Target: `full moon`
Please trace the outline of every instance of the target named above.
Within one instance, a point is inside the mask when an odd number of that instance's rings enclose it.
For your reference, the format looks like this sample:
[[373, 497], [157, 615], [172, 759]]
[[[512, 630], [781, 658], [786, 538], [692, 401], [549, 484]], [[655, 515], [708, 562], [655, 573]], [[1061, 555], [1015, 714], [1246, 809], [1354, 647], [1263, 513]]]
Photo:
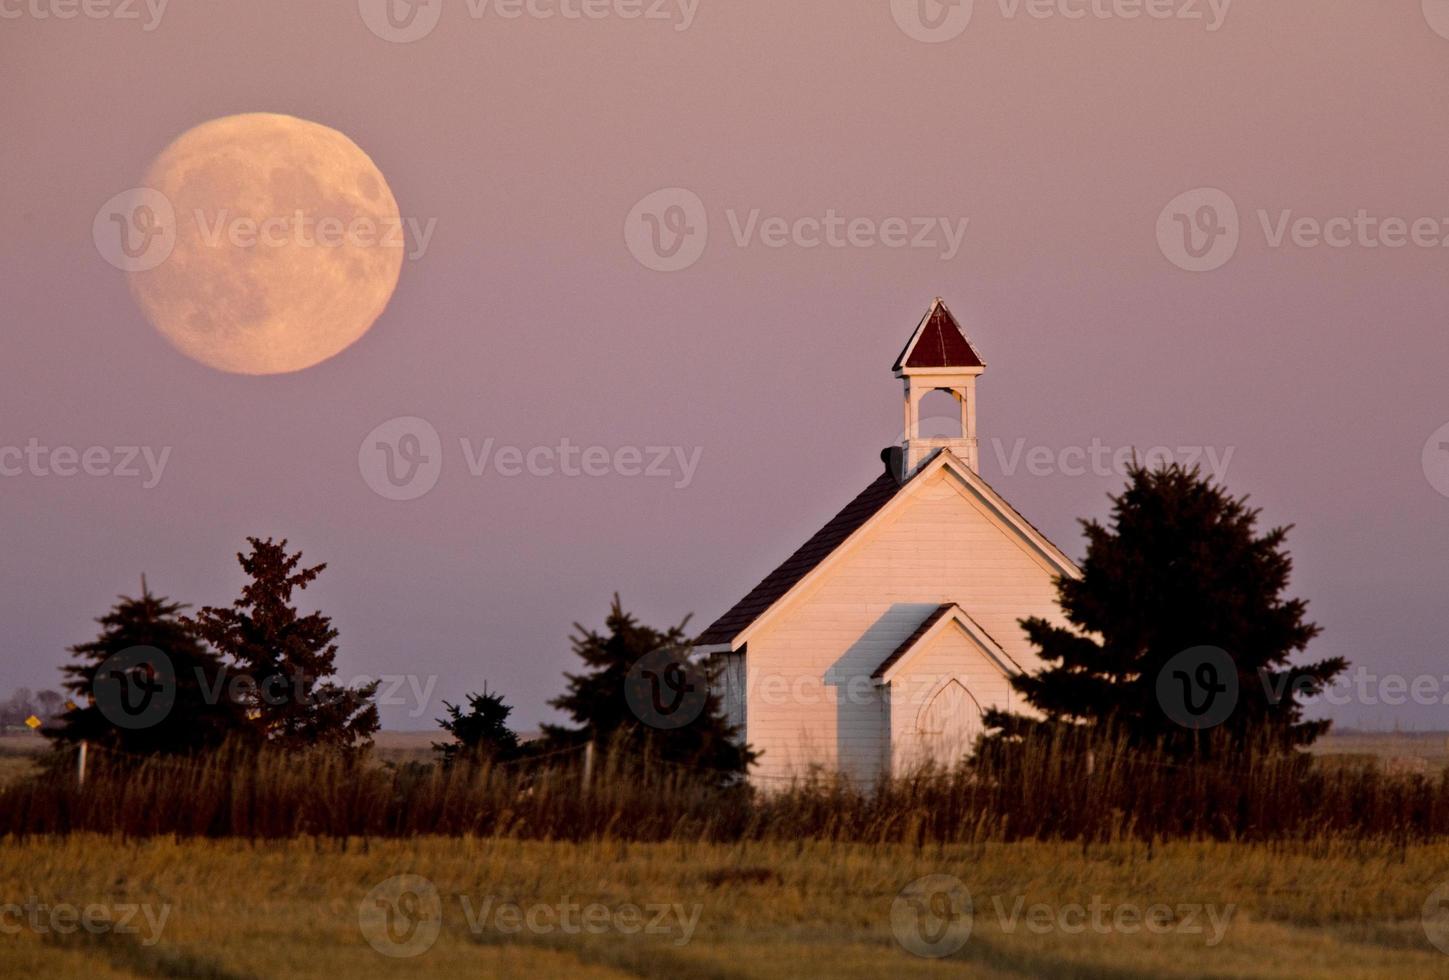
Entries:
[[153, 326], [182, 353], [204, 364], [228, 372], [257, 375], [299, 371], [331, 358], [358, 340], [383, 312], [397, 284], [405, 251], [404, 232], [395, 198], [378, 168], [363, 150], [340, 132], [316, 123], [279, 114], [242, 114], [212, 120], [187, 131], [166, 148], [152, 164], [143, 183], [174, 223], [174, 247], [156, 267], [128, 273], [132, 294]]

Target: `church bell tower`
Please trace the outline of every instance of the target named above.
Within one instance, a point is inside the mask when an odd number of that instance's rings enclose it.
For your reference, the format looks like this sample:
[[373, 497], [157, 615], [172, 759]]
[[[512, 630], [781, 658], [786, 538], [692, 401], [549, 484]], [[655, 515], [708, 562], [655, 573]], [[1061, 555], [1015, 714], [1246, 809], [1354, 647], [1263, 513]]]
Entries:
[[[976, 433], [976, 379], [983, 373], [986, 366], [943, 301], [937, 297], [893, 366], [895, 376], [903, 380], [905, 429], [899, 458], [901, 469], [896, 475], [899, 480], [907, 479], [938, 450], [952, 451], [974, 471], [979, 471], [979, 457]], [[947, 435], [922, 435], [921, 401], [933, 391], [946, 391], [955, 398], [959, 406], [959, 432], [953, 424]]]

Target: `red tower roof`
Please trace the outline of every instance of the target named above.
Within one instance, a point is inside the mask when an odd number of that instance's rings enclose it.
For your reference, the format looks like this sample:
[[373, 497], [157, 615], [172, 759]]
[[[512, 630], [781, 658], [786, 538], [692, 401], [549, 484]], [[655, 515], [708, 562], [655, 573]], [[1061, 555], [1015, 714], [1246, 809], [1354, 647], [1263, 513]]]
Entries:
[[959, 324], [941, 299], [937, 298], [913, 334], [893, 366], [893, 371], [915, 368], [983, 368], [985, 364], [967, 339]]

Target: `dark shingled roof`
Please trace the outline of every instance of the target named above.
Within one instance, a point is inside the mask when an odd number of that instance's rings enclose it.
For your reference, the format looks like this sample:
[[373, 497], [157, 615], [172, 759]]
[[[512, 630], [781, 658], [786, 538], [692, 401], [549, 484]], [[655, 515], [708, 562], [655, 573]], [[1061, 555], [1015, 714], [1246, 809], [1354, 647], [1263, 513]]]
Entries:
[[941, 605], [926, 618], [915, 631], [900, 644], [880, 665], [873, 673], [872, 677], [878, 679], [884, 676], [885, 672], [910, 650], [929, 630], [955, 607], [955, 603], [947, 603]]
[[697, 638], [695, 643], [700, 646], [728, 643], [783, 596], [889, 502], [902, 487], [890, 473], [883, 473], [879, 477], [732, 608], [718, 619]]
[[[940, 450], [903, 483], [897, 483], [891, 468], [886, 471], [741, 600], [696, 638], [695, 645], [706, 646], [730, 643], [892, 500], [908, 484], [918, 478], [927, 470], [930, 461], [950, 451]], [[972, 474], [1002, 507], [1038, 536], [1050, 551], [1043, 552], [1049, 561], [1058, 562], [1067, 575], [1077, 567], [1038, 530], [976, 474]], [[880, 666], [877, 676], [886, 669], [944, 615], [959, 604], [950, 603], [937, 608], [918, 629]], [[1019, 666], [975, 619], [962, 608], [962, 615], [993, 644], [1020, 670]], [[888, 467], [895, 466], [889, 449], [882, 453]]]
[[[937, 301], [918, 330], [919, 339], [912, 348], [910, 341], [894, 363], [893, 372], [907, 368], [984, 367], [984, 363], [966, 338], [959, 324], [943, 303]], [[912, 340], [918, 335], [913, 333]], [[908, 351], [911, 356], [906, 360]]]

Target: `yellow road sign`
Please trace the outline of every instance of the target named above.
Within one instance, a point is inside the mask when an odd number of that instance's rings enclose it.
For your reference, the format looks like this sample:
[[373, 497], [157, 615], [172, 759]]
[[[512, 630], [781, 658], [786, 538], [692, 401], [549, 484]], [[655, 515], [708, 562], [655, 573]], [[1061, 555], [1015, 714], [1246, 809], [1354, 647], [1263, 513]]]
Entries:
[[39, 728], [42, 724], [42, 720], [34, 715], [32, 715], [26, 719], [25, 724], [33, 730]]

